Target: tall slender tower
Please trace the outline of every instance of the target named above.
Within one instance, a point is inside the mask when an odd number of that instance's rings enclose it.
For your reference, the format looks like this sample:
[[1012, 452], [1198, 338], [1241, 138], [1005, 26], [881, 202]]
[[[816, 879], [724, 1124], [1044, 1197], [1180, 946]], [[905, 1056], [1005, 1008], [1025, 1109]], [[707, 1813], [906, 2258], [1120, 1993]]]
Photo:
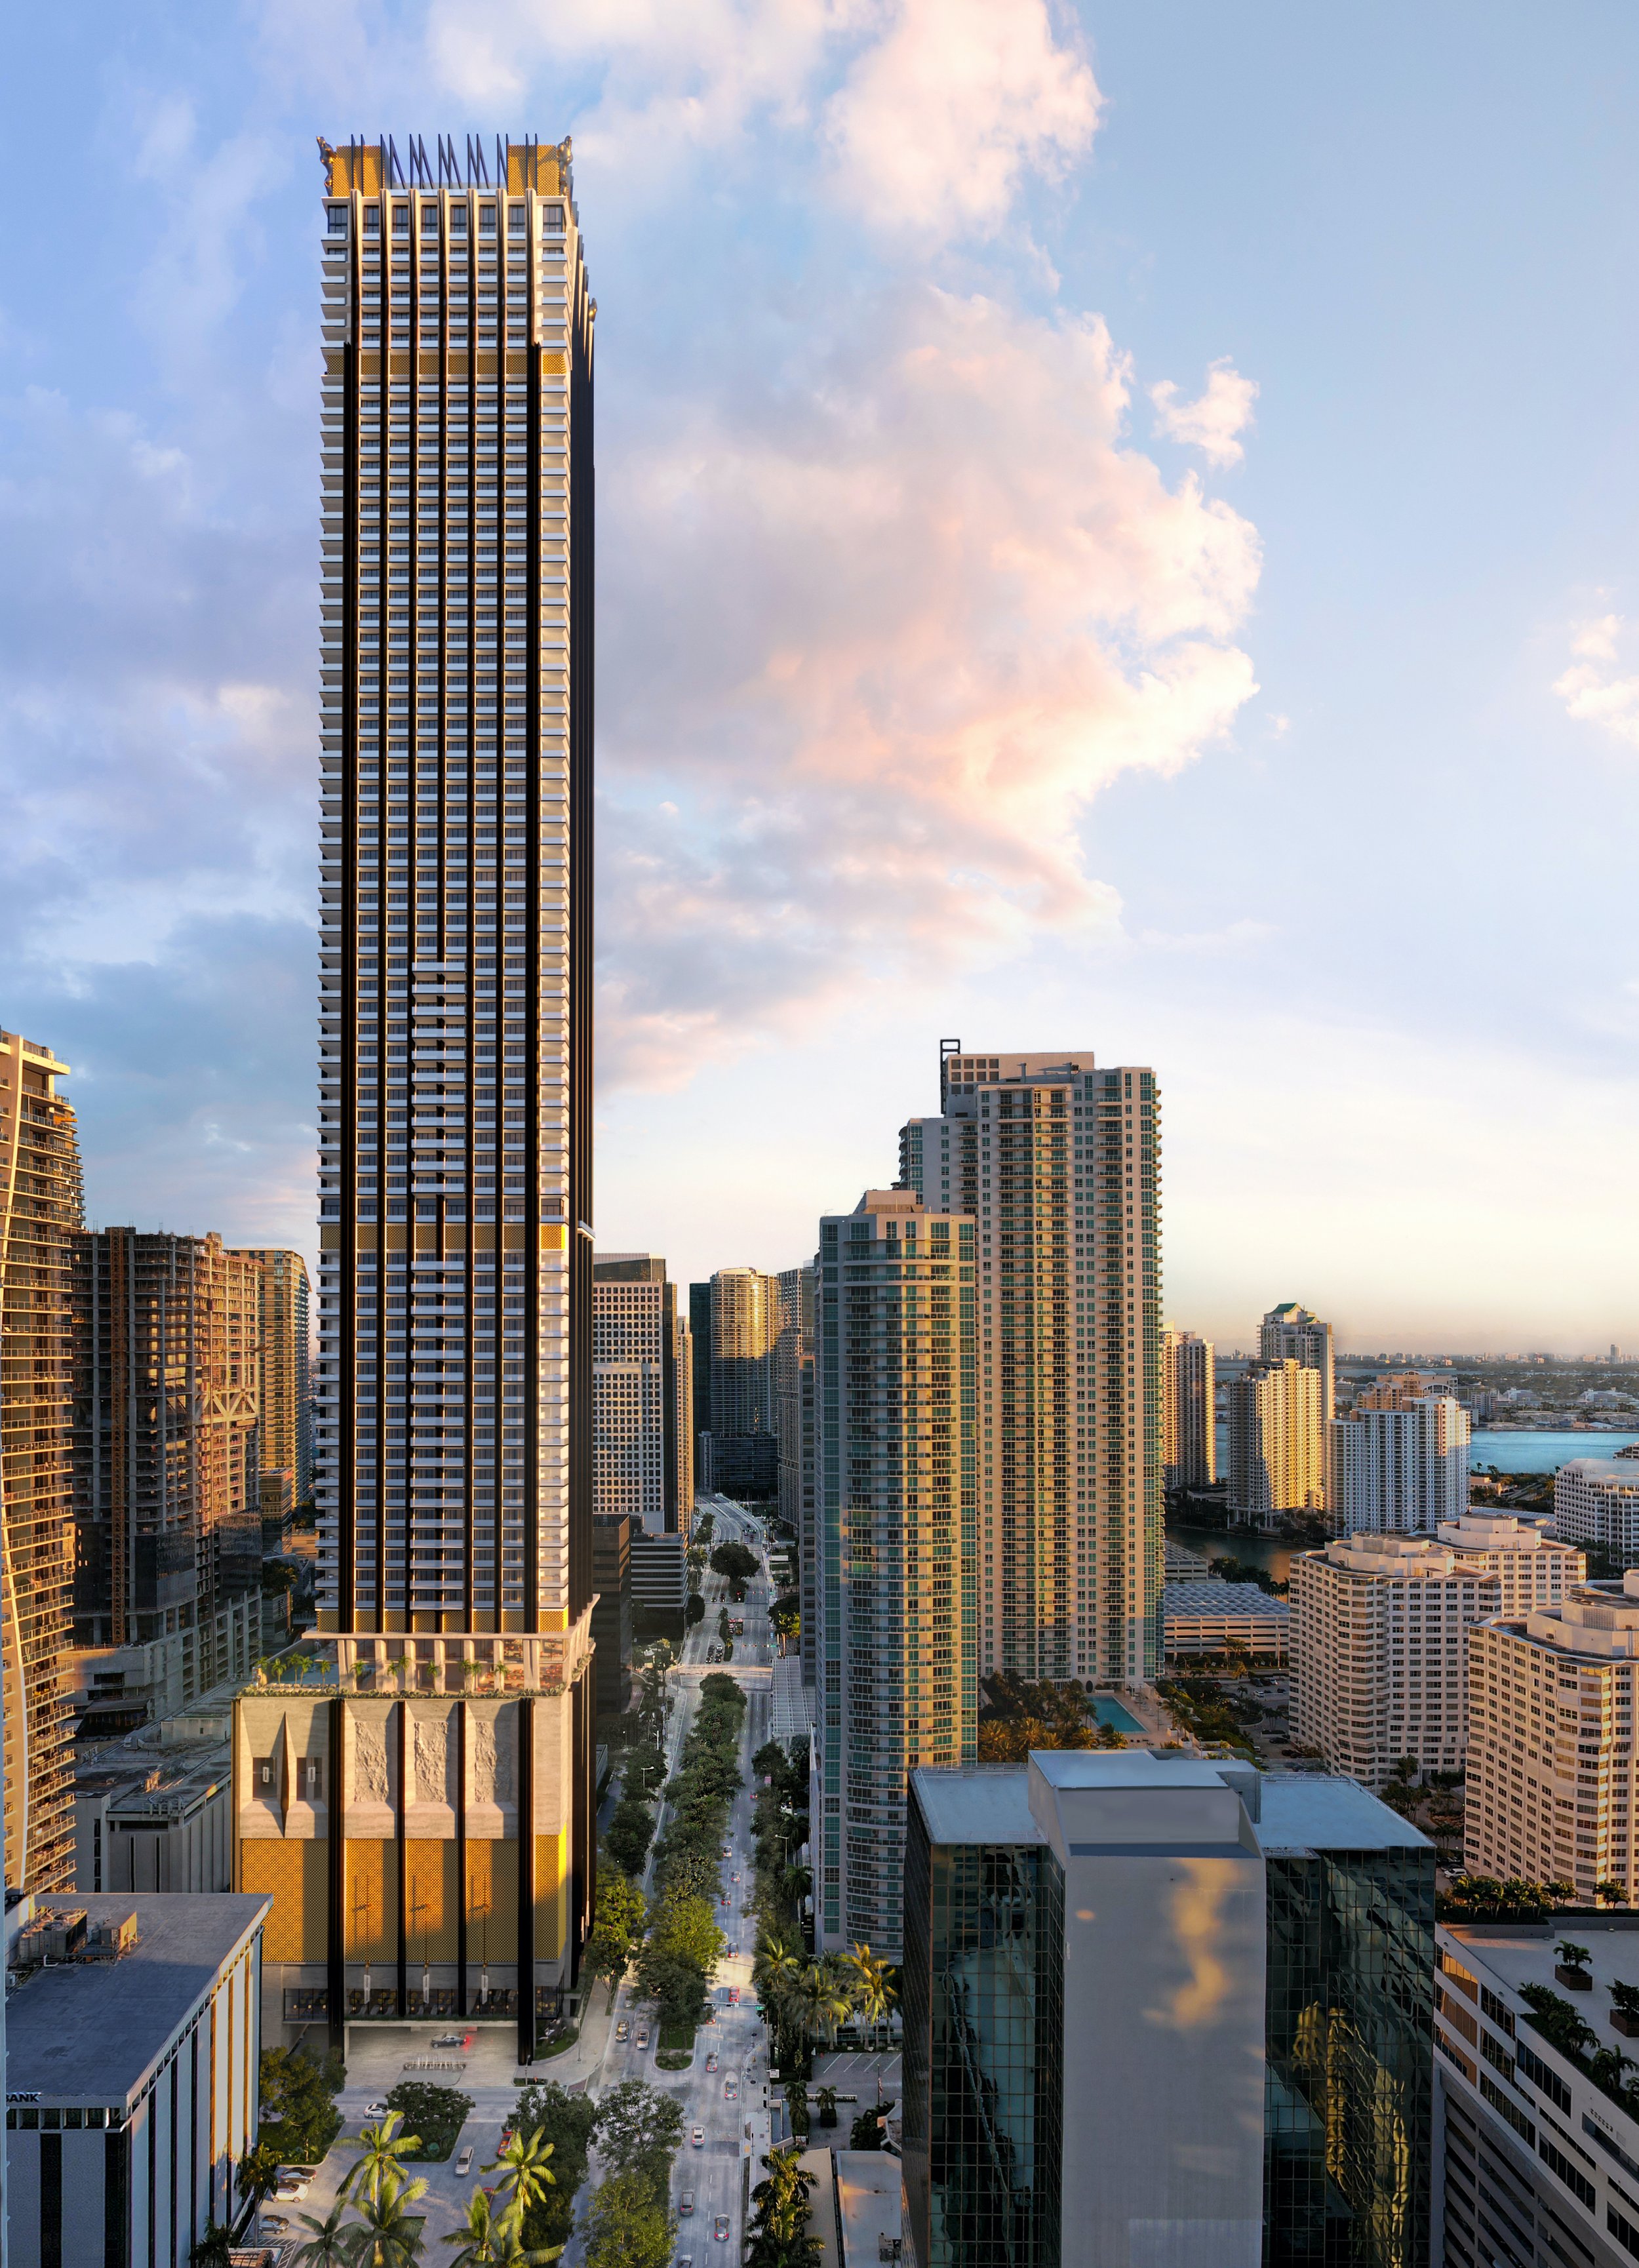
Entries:
[[901, 1131], [900, 1180], [933, 1208], [966, 1211], [978, 1220], [978, 1403], [982, 1561], [979, 1588], [979, 1668], [1039, 1678], [1137, 1683], [1156, 1674], [1161, 1554], [1161, 1362], [1159, 1218], [1159, 1100], [1152, 1071], [1138, 1065], [1095, 1070], [1092, 1053], [977, 1055], [950, 1040], [941, 1042], [941, 1116], [909, 1122]]
[[1163, 1334], [1163, 1469], [1165, 1487], [1169, 1490], [1212, 1486], [1216, 1481], [1215, 1345], [1192, 1332], [1171, 1328]]
[[[328, 2011], [334, 2030], [360, 1995], [379, 1999], [386, 1945], [395, 2013], [493, 2006], [503, 1963], [526, 2052], [537, 2011], [572, 1980], [592, 1892], [592, 308], [566, 144], [437, 140], [436, 157], [415, 137], [324, 145], [322, 508], [323, 700], [320, 1037], [320, 1344], [316, 1439], [320, 1631], [337, 1633], [340, 1664], [452, 1690], [472, 1669], [519, 1694], [519, 1716], [497, 1731], [455, 1717], [435, 1736], [452, 1777], [427, 1816], [472, 1852], [475, 1769], [489, 1773], [483, 1815], [518, 1822], [482, 1888], [408, 1889], [396, 1850], [423, 1794], [419, 1764], [393, 1797], [350, 1891], [353, 1837], [330, 1866]], [[365, 1814], [345, 1750], [329, 1756], [352, 1820]], [[401, 1722], [399, 1755], [421, 1754]]]
[[84, 1207], [74, 1111], [56, 1088], [68, 1069], [48, 1049], [0, 1029], [0, 1689], [3, 1692], [4, 1879], [7, 1889], [52, 1891], [72, 1887], [74, 1869], [70, 1709], [60, 1683], [60, 1664], [70, 1641], [73, 1573], [74, 1261]]
[[305, 1260], [294, 1251], [263, 1248], [242, 1249], [234, 1256], [256, 1264], [261, 1374], [258, 1461], [261, 1472], [288, 1471], [294, 1503], [305, 1503], [312, 1483], [312, 1409], [310, 1285]]

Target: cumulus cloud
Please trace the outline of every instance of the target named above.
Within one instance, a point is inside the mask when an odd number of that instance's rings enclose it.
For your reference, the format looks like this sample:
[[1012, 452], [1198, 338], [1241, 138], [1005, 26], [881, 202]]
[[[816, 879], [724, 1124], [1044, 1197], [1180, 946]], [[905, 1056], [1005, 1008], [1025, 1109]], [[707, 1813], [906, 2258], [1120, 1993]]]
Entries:
[[1620, 615], [1608, 615], [1578, 624], [1571, 639], [1572, 666], [1555, 681], [1554, 688], [1564, 702], [1568, 714], [1577, 721], [1590, 723], [1631, 747], [1639, 747], [1639, 676], [1621, 674], [1619, 665], [1621, 641], [1627, 626]]
[[[697, 409], [670, 438], [629, 453], [604, 476], [604, 555], [618, 601], [601, 720], [604, 775], [615, 822], [602, 834], [609, 1010], [603, 1041], [606, 1071], [652, 1079], [683, 1074], [700, 1054], [843, 1002], [856, 988], [1011, 950], [1042, 925], [1067, 933], [1113, 924], [1114, 895], [1084, 867], [1076, 824], [1092, 796], [1128, 768], [1173, 772], [1227, 731], [1254, 688], [1251, 662], [1234, 641], [1258, 580], [1259, 543], [1249, 524], [1187, 477], [1173, 489], [1127, 438], [1129, 370], [1097, 317], [1024, 319], [1011, 305], [926, 288], [872, 303], [797, 388], [750, 405]], [[624, 654], [647, 656], [646, 681], [621, 667]]]
[[516, 102], [543, 63], [578, 80], [574, 130], [577, 151], [615, 180], [653, 181], [694, 154], [725, 151], [761, 122], [818, 152], [828, 194], [878, 228], [930, 243], [996, 232], [1029, 174], [1055, 179], [1090, 145], [1103, 102], [1090, 67], [1073, 41], [1057, 33], [1044, 0], [577, 0], [547, 10], [535, 0], [432, 0], [424, 25], [430, 77], [465, 104]]
[[1004, 222], [1024, 174], [1031, 171], [1053, 179], [1091, 144], [1103, 100], [1086, 60], [1071, 46], [1059, 41], [1041, 0], [903, 0], [853, 65], [846, 83], [827, 106], [825, 123], [836, 163], [837, 185], [848, 202], [877, 224], [936, 241], [963, 233], [990, 237]]
[[1259, 389], [1257, 383], [1238, 374], [1230, 358], [1223, 357], [1209, 364], [1206, 390], [1193, 402], [1179, 400], [1180, 388], [1172, 380], [1161, 381], [1148, 389], [1157, 412], [1156, 431], [1162, 436], [1200, 448], [1211, 465], [1226, 468], [1242, 462], [1245, 452], [1238, 437], [1250, 424]]

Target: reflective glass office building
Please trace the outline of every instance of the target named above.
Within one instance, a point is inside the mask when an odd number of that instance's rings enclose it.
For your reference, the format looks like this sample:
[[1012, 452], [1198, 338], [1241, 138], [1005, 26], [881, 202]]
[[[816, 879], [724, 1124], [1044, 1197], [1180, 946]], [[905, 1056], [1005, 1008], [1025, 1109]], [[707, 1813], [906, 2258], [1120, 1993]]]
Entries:
[[1411, 2268], [1427, 2258], [1430, 2187], [1434, 1852], [1425, 1839], [1355, 1783], [1131, 1752], [1039, 1754], [1026, 1765], [915, 1772], [906, 1871], [904, 2146], [908, 2243], [919, 2268]]

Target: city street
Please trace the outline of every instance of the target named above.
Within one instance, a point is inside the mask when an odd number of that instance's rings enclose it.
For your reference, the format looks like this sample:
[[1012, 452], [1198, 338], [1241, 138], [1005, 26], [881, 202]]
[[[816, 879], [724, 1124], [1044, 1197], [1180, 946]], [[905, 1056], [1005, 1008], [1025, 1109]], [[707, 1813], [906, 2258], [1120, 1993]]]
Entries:
[[[715, 1979], [713, 2019], [696, 2034], [693, 2065], [686, 2073], [668, 2073], [655, 2068], [658, 2029], [649, 2010], [622, 1984], [606, 2024], [602, 2057], [590, 2086], [597, 2097], [628, 2078], [639, 2078], [674, 2096], [684, 2113], [684, 2139], [673, 2174], [673, 2206], [680, 2214], [675, 2255], [702, 2268], [741, 2258], [747, 2190], [763, 2177], [760, 2160], [768, 2146], [768, 2069], [766, 2032], [755, 2015], [751, 1976], [754, 1932], [745, 1910], [751, 1887], [751, 1757], [767, 1737], [773, 1638], [768, 1617], [772, 1599], [760, 1527], [748, 1515], [716, 1503], [714, 1543], [735, 1537], [759, 1550], [763, 1570], [749, 1582], [744, 1604], [729, 1602], [726, 1584], [708, 1569], [703, 1579], [707, 1616], [688, 1636], [671, 1683], [677, 1701], [668, 1735], [673, 1766], [694, 1715], [700, 1679], [715, 1667], [707, 1660], [722, 1605], [746, 1625], [724, 1672], [736, 1677], [748, 1696], [740, 1765], [748, 1786], [735, 1800], [722, 1868], [718, 1918], [730, 1948]], [[564, 2255], [567, 2268], [583, 2257], [578, 2239], [572, 2239]], [[615, 2033], [622, 2019], [629, 2026], [628, 2041], [617, 2043]], [[724, 2239], [713, 2234], [719, 2214], [728, 2217]], [[599, 2174], [595, 2155], [582, 2206]], [[657, 1836], [666, 1822], [665, 1805], [658, 1815]], [[685, 2195], [693, 2197], [692, 2213], [680, 2211]], [[642, 2029], [649, 2033], [647, 2046], [636, 2044]]]

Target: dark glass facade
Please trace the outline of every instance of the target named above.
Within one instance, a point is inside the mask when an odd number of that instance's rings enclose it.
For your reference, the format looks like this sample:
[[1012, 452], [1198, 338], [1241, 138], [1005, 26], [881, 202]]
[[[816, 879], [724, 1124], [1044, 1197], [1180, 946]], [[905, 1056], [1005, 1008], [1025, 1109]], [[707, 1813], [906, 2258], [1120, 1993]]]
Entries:
[[1428, 2257], [1430, 2190], [1434, 1945], [1434, 1852], [1416, 1848], [1269, 1855], [1265, 2150], [1265, 2268], [1418, 2268]]
[[904, 2044], [903, 2155], [912, 2239], [919, 2268], [1059, 2268], [1062, 2173], [1064, 1907], [1062, 1873], [1051, 1850], [1038, 1845], [931, 1845], [918, 1806], [912, 1800], [908, 1839], [903, 1984]]

